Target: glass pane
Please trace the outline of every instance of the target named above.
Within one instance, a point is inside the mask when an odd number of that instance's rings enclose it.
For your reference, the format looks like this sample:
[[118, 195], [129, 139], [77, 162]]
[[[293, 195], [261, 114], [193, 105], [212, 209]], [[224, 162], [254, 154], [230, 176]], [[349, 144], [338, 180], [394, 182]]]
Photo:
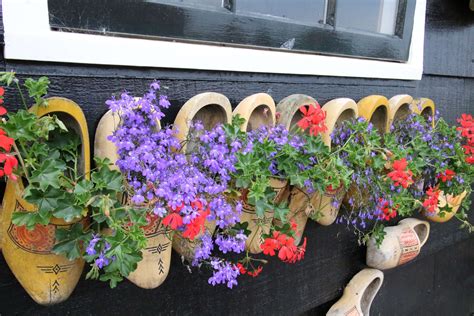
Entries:
[[350, 28], [365, 31], [393, 35], [395, 31], [397, 13], [398, 11], [398, 0], [336, 0], [336, 27]]
[[171, 5], [183, 6], [199, 8], [208, 9], [217, 9], [222, 8], [222, 0], [145, 0], [145, 2], [154, 3], [173, 4]]
[[235, 3], [236, 11], [241, 14], [257, 16], [261, 18], [269, 18], [294, 22], [313, 25], [320, 23], [324, 23], [325, 5], [326, 0], [236, 0]]

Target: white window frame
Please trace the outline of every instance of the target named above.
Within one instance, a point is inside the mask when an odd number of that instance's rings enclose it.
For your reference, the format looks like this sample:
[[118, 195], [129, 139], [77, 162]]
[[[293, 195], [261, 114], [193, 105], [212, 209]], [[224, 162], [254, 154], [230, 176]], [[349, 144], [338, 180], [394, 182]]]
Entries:
[[331, 56], [293, 52], [285, 52], [178, 42], [108, 36], [52, 31], [50, 27], [47, 0], [2, 0], [5, 46], [4, 59], [108, 65], [151, 67], [249, 72], [329, 76], [416, 80], [421, 80], [423, 69], [423, 58], [426, 0], [416, 0], [413, 30], [408, 61], [404, 63]]

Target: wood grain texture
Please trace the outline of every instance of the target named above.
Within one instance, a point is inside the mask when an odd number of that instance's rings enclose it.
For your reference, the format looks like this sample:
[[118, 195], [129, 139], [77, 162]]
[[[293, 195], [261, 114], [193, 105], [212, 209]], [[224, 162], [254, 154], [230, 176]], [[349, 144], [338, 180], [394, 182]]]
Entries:
[[431, 0], [426, 2], [428, 2], [425, 33], [424, 58], [424, 73], [460, 77], [474, 77], [474, 12], [469, 9], [469, 0], [463, 0], [452, 1], [448, 0]]

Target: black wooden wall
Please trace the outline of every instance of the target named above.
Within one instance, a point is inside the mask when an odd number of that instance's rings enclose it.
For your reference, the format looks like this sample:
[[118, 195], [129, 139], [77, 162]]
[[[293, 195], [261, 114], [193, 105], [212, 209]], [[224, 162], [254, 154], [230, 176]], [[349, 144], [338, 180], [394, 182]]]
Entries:
[[[422, 81], [384, 80], [226, 72], [117, 67], [29, 62], [2, 59], [0, 68], [15, 71], [23, 77], [47, 75], [52, 82], [50, 94], [71, 98], [81, 105], [87, 118], [91, 137], [102, 114], [107, 110], [104, 101], [112, 94], [125, 89], [138, 94], [143, 92], [152, 79], [158, 79], [169, 88], [168, 93], [173, 105], [167, 116], [170, 122], [183, 102], [196, 94], [207, 91], [225, 93], [234, 106], [243, 98], [256, 92], [268, 92], [277, 102], [292, 93], [304, 93], [312, 96], [322, 103], [337, 97], [349, 97], [357, 100], [371, 94], [381, 94], [388, 97], [404, 93], [414, 96], [432, 98], [443, 116], [453, 123], [461, 113], [474, 113], [474, 12], [469, 11], [468, 0], [428, 0], [425, 42], [424, 73]], [[165, 283], [156, 290], [142, 290], [126, 281], [113, 290], [108, 289], [108, 285], [98, 282], [81, 280], [71, 298], [63, 304], [48, 308], [37, 306], [19, 285], [0, 256], [0, 315], [19, 314], [172, 314], [184, 315], [197, 314], [231, 315], [252, 314], [270, 315], [325, 314], [333, 302], [339, 298], [345, 285], [355, 273], [364, 267], [365, 251], [343, 226], [323, 227], [311, 222], [305, 232], [308, 239], [307, 255], [303, 262], [291, 266], [272, 260], [264, 268], [263, 274], [257, 279], [242, 278], [239, 287], [233, 290], [222, 287], [213, 288], [207, 284], [207, 275], [199, 272], [189, 273], [174, 253], [170, 273]], [[445, 224], [432, 224], [430, 238], [417, 259], [405, 265], [385, 273], [385, 281], [372, 306], [372, 315], [468, 315], [474, 312], [474, 236], [458, 229], [459, 223], [453, 220]], [[7, 107], [15, 100], [7, 90]]]

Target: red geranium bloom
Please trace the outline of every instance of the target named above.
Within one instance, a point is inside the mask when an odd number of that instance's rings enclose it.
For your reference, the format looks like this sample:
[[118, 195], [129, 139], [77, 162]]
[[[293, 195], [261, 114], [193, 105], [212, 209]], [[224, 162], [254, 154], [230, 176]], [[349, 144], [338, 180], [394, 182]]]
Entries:
[[259, 266], [258, 268], [253, 271], [248, 271], [247, 274], [253, 277], [257, 277], [262, 271], [263, 270], [263, 266]]
[[278, 254], [279, 259], [285, 262], [290, 262], [296, 254], [297, 248], [294, 243], [294, 238], [292, 237], [288, 237], [281, 245], [281, 247]]
[[274, 238], [269, 238], [271, 237], [267, 238], [266, 238], [262, 244], [261, 243], [260, 247], [265, 255], [273, 256], [275, 255], [275, 251], [279, 249], [280, 248], [280, 244], [278, 240]]
[[392, 166], [393, 170], [393, 171], [388, 174], [388, 177], [394, 181], [394, 185], [397, 186], [401, 186], [404, 188], [406, 188], [413, 183], [412, 175], [413, 175], [411, 170], [404, 170], [406, 169], [408, 164], [405, 158], [399, 160], [395, 160]]
[[327, 130], [325, 123], [326, 113], [321, 109], [320, 105], [316, 103], [315, 105], [311, 104], [307, 106], [302, 106], [298, 109], [303, 113], [303, 118], [299, 121], [298, 121], [297, 125], [304, 130], [309, 129], [309, 133], [313, 136], [317, 136], [318, 134]]
[[175, 230], [179, 227], [183, 225], [183, 220], [181, 216], [179, 214], [175, 213], [170, 213], [172, 214], [168, 214], [162, 221], [163, 225], [171, 227], [171, 229]]
[[436, 178], [441, 179], [442, 182], [450, 181], [456, 174], [453, 170], [447, 169], [446, 169], [444, 173], [441, 173], [436, 176], [438, 177]]
[[458, 121], [459, 122], [461, 126], [457, 128], [460, 132], [461, 130], [461, 136], [467, 138], [469, 142], [470, 142], [474, 141], [474, 120], [472, 116], [466, 114], [462, 114]]
[[0, 153], [0, 162], [4, 163], [3, 170], [0, 169], [0, 176], [4, 176], [5, 175], [13, 179], [14, 180], [16, 180], [16, 176], [13, 174], [13, 170], [18, 166], [18, 162], [15, 156], [13, 155], [6, 154], [2, 153]]
[[474, 156], [467, 156], [469, 157], [465, 157], [467, 158], [465, 159], [467, 163], [472, 164], [474, 164]]
[[199, 215], [195, 218], [188, 224], [187, 224], [185, 229], [183, 233], [183, 237], [187, 238], [193, 241], [195, 237], [204, 230], [204, 227], [206, 219], [210, 213], [209, 209], [205, 211], [198, 211]]
[[242, 274], [242, 275], [247, 273], [247, 271], [245, 267], [239, 262], [240, 263], [236, 263], [238, 264], [236, 265], [239, 270], [240, 274]]
[[13, 138], [8, 137], [5, 132], [1, 129], [0, 130], [0, 147], [4, 149], [5, 151], [9, 152], [14, 143], [14, 142]]
[[434, 213], [435, 212], [438, 205], [438, 202], [440, 191], [431, 187], [426, 191], [427, 198], [426, 198], [423, 203], [423, 207], [430, 213]]

